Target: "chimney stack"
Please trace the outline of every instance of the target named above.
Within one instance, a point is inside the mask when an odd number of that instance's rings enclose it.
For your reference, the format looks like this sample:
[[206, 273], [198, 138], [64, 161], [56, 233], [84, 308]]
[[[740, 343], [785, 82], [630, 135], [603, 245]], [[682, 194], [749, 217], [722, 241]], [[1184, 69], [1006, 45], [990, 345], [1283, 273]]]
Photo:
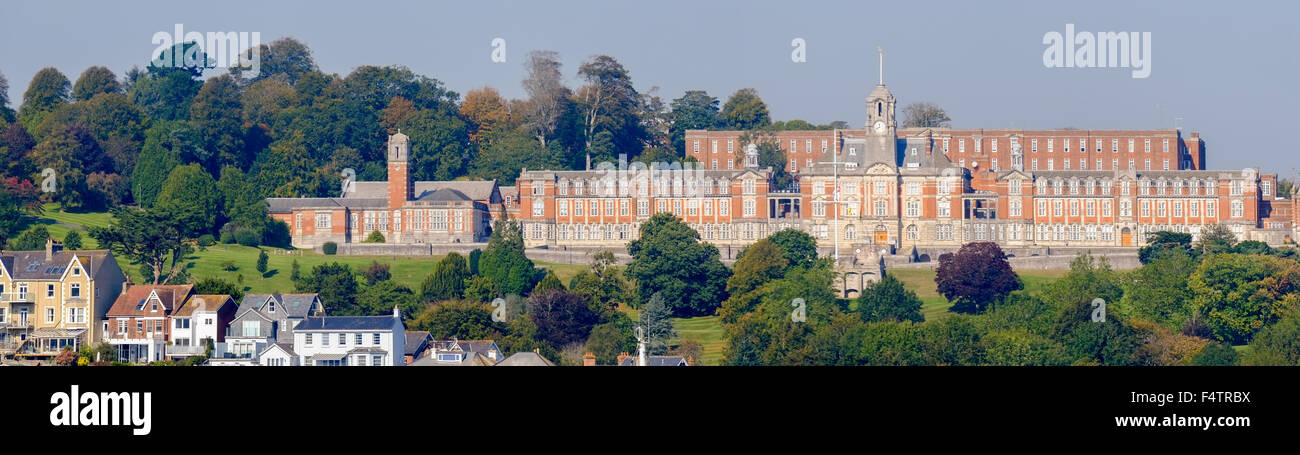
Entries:
[[597, 366], [596, 358], [592, 352], [587, 352], [583, 357], [583, 366]]
[[50, 261], [53, 259], [53, 255], [56, 250], [55, 247], [56, 247], [55, 242], [52, 238], [48, 238], [45, 247], [45, 260]]

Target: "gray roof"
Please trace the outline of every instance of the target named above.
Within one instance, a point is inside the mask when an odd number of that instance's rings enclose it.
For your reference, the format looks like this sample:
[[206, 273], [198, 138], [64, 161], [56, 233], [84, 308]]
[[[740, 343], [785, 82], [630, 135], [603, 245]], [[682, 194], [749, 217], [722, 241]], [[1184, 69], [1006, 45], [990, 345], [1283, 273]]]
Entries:
[[324, 316], [322, 317], [308, 317], [294, 328], [294, 332], [307, 331], [344, 330], [391, 330], [395, 322], [393, 316]]
[[277, 304], [277, 313], [283, 314], [287, 317], [302, 318], [309, 316], [312, 304], [317, 299], [317, 294], [248, 294], [241, 302], [236, 314], [241, 314], [250, 309], [259, 309], [272, 298]]
[[405, 331], [405, 355], [414, 355], [420, 351], [421, 347], [425, 345], [427, 341], [431, 339], [430, 335], [428, 331]]
[[82, 264], [89, 276], [95, 278], [102, 265], [112, 258], [111, 253], [105, 250], [55, 251], [47, 261], [45, 250], [26, 250], [24, 251], [7, 251], [0, 254], [0, 261], [14, 280], [58, 280], [71, 264], [74, 256], [82, 258]]
[[278, 347], [287, 353], [290, 357], [297, 357], [297, 354], [294, 352], [292, 343], [277, 343], [279, 342], [270, 344], [257, 355], [260, 357], [268, 351], [274, 347]]
[[536, 352], [528, 351], [518, 352], [506, 358], [494, 366], [556, 366], [551, 362]]
[[[501, 199], [494, 179], [480, 181], [417, 181], [413, 183], [415, 198], [420, 199], [427, 193], [432, 193], [438, 190], [447, 189], [452, 189], [456, 190], [473, 201], [481, 201], [489, 203], [499, 203]], [[388, 181], [373, 181], [371, 182], [354, 182], [352, 190], [344, 194], [343, 199], [376, 199], [387, 201]]]
[[[689, 366], [684, 357], [680, 356], [647, 356], [647, 366]], [[637, 356], [629, 356], [624, 358], [619, 362], [618, 366], [636, 366]]]
[[473, 200], [462, 192], [452, 188], [444, 188], [423, 193], [416, 199], [420, 201], [431, 202], [467, 202]]
[[333, 209], [338, 208], [361, 209], [375, 209], [387, 207], [387, 199], [367, 198], [267, 198], [268, 213], [289, 213], [296, 209]]

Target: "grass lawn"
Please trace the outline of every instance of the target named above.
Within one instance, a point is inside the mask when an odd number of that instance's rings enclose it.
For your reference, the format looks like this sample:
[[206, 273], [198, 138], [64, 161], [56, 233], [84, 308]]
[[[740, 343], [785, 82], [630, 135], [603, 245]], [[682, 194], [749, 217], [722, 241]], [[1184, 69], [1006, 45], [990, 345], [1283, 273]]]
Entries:
[[[60, 212], [60, 206], [57, 202], [43, 205], [44, 211], [42, 215], [34, 218], [32, 225], [43, 224], [53, 238], [61, 241], [71, 231], [79, 231], [83, 244], [82, 249], [99, 249], [98, 243], [88, 235], [87, 229], [91, 227], [103, 227], [107, 226], [111, 217], [108, 212], [70, 213]], [[64, 224], [79, 226], [81, 228], [75, 228]]]
[[[945, 316], [949, 314], [947, 310], [951, 305], [943, 296], [938, 293], [935, 281], [936, 271], [927, 269], [908, 269], [898, 268], [888, 270], [887, 273], [902, 281], [904, 286], [916, 293], [923, 303], [922, 313], [927, 320], [934, 320]], [[1068, 273], [1068, 270], [1028, 270], [1017, 272], [1024, 283], [1024, 293], [1035, 294], [1041, 292], [1046, 285]]]
[[673, 318], [674, 327], [678, 334], [678, 338], [672, 342], [676, 344], [682, 340], [694, 340], [702, 345], [703, 351], [699, 362], [707, 366], [717, 366], [722, 364], [724, 343], [724, 331], [718, 316], [704, 316], [692, 318]]

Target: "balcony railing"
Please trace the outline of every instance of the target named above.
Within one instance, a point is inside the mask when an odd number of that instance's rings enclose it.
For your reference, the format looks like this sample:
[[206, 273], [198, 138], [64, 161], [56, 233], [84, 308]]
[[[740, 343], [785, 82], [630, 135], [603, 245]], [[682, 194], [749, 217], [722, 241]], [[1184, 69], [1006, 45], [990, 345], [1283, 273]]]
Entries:
[[0, 302], [33, 302], [32, 298], [33, 294], [29, 292], [13, 292], [11, 293], [0, 293]]
[[206, 346], [202, 345], [179, 346], [173, 345], [169, 345], [165, 347], [166, 356], [189, 356], [202, 355], [205, 351]]

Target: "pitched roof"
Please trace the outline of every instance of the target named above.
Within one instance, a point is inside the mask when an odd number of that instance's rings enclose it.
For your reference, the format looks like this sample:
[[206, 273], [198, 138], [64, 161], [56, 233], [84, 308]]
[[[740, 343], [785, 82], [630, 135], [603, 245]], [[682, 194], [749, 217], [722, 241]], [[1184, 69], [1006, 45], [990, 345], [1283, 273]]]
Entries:
[[47, 261], [45, 250], [25, 250], [23, 251], [7, 251], [0, 255], [0, 261], [15, 280], [59, 280], [71, 264], [74, 257], [78, 258], [89, 276], [95, 279], [102, 265], [113, 259], [111, 253], [105, 250], [55, 251]]
[[387, 208], [387, 198], [356, 198], [346, 197], [344, 198], [266, 198], [269, 213], [290, 213], [296, 209], [333, 209], [337, 208], [368, 209]]
[[[183, 285], [132, 285], [128, 287], [121, 293], [107, 312], [106, 316], [113, 317], [146, 316], [164, 316], [171, 313], [184, 304], [191, 294], [194, 285], [190, 284]], [[160, 314], [144, 306], [152, 295], [156, 295], [162, 307]]]
[[[471, 200], [489, 203], [500, 203], [500, 197], [495, 180], [483, 180], [479, 181], [417, 181], [413, 183], [413, 191], [416, 199], [421, 199], [428, 193], [432, 193], [444, 189], [453, 189], [463, 194]], [[387, 202], [388, 193], [388, 181], [371, 181], [369, 182], [354, 182], [349, 192], [343, 194], [342, 200], [366, 199], [377, 199]]]
[[309, 317], [295, 327], [293, 331], [353, 330], [390, 330], [395, 322], [393, 316], [322, 316], [320, 317]]
[[274, 348], [278, 348], [285, 352], [288, 356], [293, 357], [297, 356], [293, 349], [293, 345], [290, 343], [271, 343], [265, 348], [260, 352], [258, 353], [257, 357], [261, 357], [269, 351]]
[[196, 295], [192, 296], [181, 305], [180, 308], [172, 312], [172, 316], [189, 316], [198, 311], [209, 311], [213, 312], [218, 311], [226, 305], [234, 305], [233, 298], [229, 295]]
[[480, 353], [474, 352], [468, 352], [462, 360], [458, 362], [438, 361], [435, 354], [426, 355], [412, 362], [409, 366], [492, 366], [497, 363]]
[[405, 331], [405, 355], [413, 355], [420, 351], [422, 346], [426, 344], [431, 338], [429, 331]]
[[444, 188], [423, 193], [416, 199], [420, 201], [431, 202], [468, 202], [473, 200], [462, 192], [452, 188]]
[[288, 317], [300, 318], [309, 316], [313, 301], [317, 298], [318, 294], [310, 293], [300, 294], [250, 294], [245, 296], [236, 313], [241, 314], [248, 310], [259, 308], [271, 298], [276, 302], [278, 311], [282, 311]]
[[494, 366], [556, 366], [551, 362], [536, 352], [528, 351], [518, 352], [508, 357]]

